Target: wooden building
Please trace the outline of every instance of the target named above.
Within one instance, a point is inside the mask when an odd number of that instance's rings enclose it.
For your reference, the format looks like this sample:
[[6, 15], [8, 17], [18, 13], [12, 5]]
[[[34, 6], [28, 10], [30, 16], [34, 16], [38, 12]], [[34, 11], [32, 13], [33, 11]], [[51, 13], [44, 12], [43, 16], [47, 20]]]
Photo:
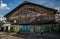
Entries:
[[23, 24], [44, 24], [49, 23], [49, 24], [53, 23], [57, 23], [55, 21], [55, 15], [57, 11], [57, 10], [50, 8], [40, 5], [26, 1], [23, 2], [23, 3], [18, 6], [10, 12], [3, 17], [6, 17], [9, 22], [11, 22], [11, 24], [18, 24], [16, 25]]
[[[39, 26], [46, 32], [57, 32], [58, 30], [59, 25], [60, 24], [56, 23], [55, 19], [55, 15], [57, 11], [57, 10], [50, 8], [46, 7], [42, 5], [37, 4], [26, 1], [23, 2], [23, 3], [18, 6], [10, 12], [3, 17], [6, 17], [7, 18], [7, 22], [8, 20], [11, 24], [16, 25], [26, 24], [31, 24], [28, 26], [30, 27], [30, 25], [32, 26], [36, 26], [39, 27]], [[37, 25], [38, 24], [40, 25]], [[41, 26], [41, 24], [42, 24], [42, 25]], [[37, 27], [37, 29], [38, 29], [38, 28]]]

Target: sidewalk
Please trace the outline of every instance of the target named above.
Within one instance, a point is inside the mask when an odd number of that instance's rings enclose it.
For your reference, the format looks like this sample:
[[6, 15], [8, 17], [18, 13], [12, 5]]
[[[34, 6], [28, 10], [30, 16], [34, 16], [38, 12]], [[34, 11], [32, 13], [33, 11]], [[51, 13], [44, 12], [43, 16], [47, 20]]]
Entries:
[[60, 38], [60, 34], [54, 33], [56, 34], [52, 33], [44, 33], [43, 35], [45, 36], [56, 37]]
[[31, 39], [29, 38], [36, 39], [60, 39], [60, 35], [58, 34], [54, 35], [56, 34], [48, 33], [50, 34], [45, 33], [41, 36], [40, 32], [39, 34], [34, 34], [27, 37], [27, 39]]

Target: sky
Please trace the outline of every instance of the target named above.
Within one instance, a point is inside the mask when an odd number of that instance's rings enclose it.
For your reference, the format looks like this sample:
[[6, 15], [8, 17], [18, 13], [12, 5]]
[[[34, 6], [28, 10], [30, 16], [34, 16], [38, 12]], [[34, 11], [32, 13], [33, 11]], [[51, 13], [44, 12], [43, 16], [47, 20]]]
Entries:
[[60, 0], [0, 0], [0, 17], [2, 17], [11, 11], [19, 5], [25, 1], [27, 1], [38, 4], [48, 7], [55, 9], [60, 10]]

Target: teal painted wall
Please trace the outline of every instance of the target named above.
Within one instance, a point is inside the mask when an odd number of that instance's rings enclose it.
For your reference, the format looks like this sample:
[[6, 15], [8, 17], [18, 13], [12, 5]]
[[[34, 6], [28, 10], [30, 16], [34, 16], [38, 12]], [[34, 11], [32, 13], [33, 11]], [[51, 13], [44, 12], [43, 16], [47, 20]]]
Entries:
[[[35, 33], [36, 32], [41, 32], [42, 29], [44, 32], [58, 32], [58, 29], [59, 25], [57, 24], [47, 24], [45, 25], [33, 25], [33, 27]], [[13, 25], [15, 33], [16, 32], [18, 32], [20, 30], [21, 31], [23, 25]], [[29, 25], [28, 25], [29, 27], [29, 30], [33, 28], [32, 27], [30, 29], [30, 26], [32, 26], [32, 25]]]

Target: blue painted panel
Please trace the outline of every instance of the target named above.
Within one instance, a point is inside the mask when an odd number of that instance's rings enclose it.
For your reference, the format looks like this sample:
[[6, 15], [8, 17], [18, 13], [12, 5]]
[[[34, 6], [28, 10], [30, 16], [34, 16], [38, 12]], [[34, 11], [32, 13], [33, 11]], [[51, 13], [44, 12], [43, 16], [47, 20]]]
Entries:
[[29, 26], [27, 25], [23, 25], [22, 30], [29, 30]]

